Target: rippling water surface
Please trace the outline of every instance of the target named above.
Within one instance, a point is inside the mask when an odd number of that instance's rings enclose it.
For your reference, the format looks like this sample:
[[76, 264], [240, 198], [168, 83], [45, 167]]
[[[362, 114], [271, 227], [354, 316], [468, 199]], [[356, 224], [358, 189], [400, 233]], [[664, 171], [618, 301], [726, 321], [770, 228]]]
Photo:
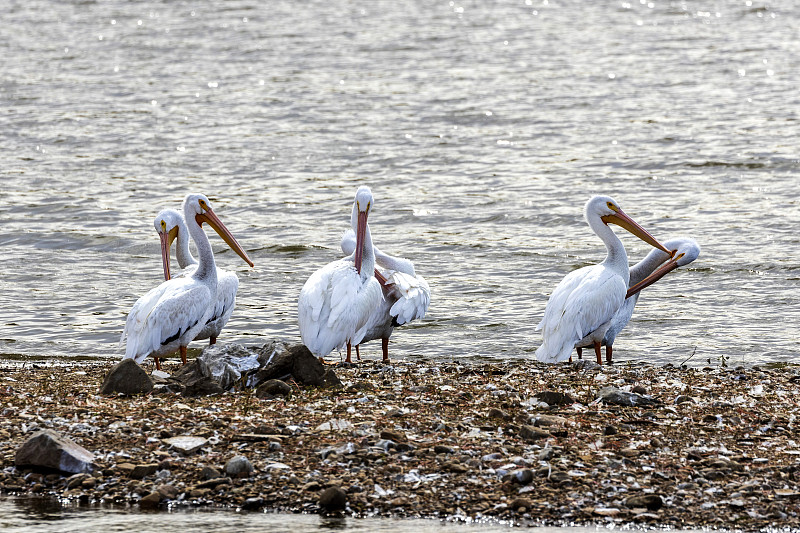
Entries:
[[[153, 217], [160, 208], [179, 205], [186, 192], [204, 192], [257, 264], [251, 270], [213, 234], [219, 265], [236, 271], [241, 279], [237, 310], [220, 342], [262, 343], [275, 338], [299, 340], [295, 305], [301, 285], [315, 269], [340, 256], [338, 238], [346, 227], [356, 186], [368, 183], [377, 199], [370, 218], [374, 241], [383, 249], [412, 259], [434, 289], [429, 316], [392, 336], [391, 354], [399, 358], [531, 358], [541, 338], [533, 331], [553, 287], [570, 270], [603, 260], [605, 250], [582, 219], [583, 204], [592, 193], [612, 194], [626, 211], [660, 239], [690, 234], [703, 246], [700, 259], [645, 292], [629, 327], [616, 340], [617, 359], [681, 362], [697, 350], [689, 364], [792, 361], [800, 295], [798, 179], [800, 8], [757, 1], [597, 1], [558, 0], [478, 1], [285, 1], [165, 2], [11, 0], [0, 24], [2, 127], [0, 131], [0, 352], [39, 358], [119, 358], [117, 343], [128, 308], [162, 276]], [[618, 229], [633, 262], [647, 253], [647, 245]], [[378, 358], [381, 347], [367, 344], [361, 355]]]
[[[0, 500], [0, 526], [5, 533], [39, 533], [43, 531], [57, 531], [61, 533], [84, 533], [88, 531], [101, 531], [105, 533], [139, 531], [158, 531], [162, 533], [184, 533], [188, 531], [211, 531], [218, 533], [309, 533], [321, 531], [345, 531], [352, 533], [505, 533], [511, 529], [509, 525], [488, 522], [482, 523], [450, 523], [434, 520], [423, 520], [328, 518], [312, 515], [196, 510], [177, 510], [169, 512], [133, 512], [124, 509], [96, 506], [79, 507], [69, 504], [62, 506], [55, 500], [20, 499]], [[591, 533], [596, 530], [589, 528], [541, 528], [529, 529], [533, 533]]]

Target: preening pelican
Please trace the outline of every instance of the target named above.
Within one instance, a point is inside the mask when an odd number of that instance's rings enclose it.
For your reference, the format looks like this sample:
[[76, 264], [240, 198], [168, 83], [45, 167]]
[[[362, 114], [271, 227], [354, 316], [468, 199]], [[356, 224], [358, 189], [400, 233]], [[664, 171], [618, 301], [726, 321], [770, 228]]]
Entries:
[[[182, 215], [174, 209], [163, 209], [156, 217], [154, 221], [155, 228], [161, 240], [162, 258], [165, 268], [164, 272], [166, 281], [170, 279], [170, 273], [169, 268], [170, 260], [169, 256], [172, 242], [176, 241], [176, 255], [179, 266], [184, 270], [180, 277], [190, 276], [197, 269], [197, 262], [189, 250], [189, 235], [187, 227]], [[235, 307], [239, 281], [235, 273], [216, 266], [217, 280], [217, 289], [214, 310], [206, 325], [200, 332], [194, 340], [210, 339], [209, 344], [215, 344], [218, 336], [231, 317]]]
[[[125, 358], [133, 358], [139, 364], [149, 355], [156, 359], [156, 367], [160, 369], [159, 357], [179, 349], [182, 361], [186, 364], [186, 347], [202, 330], [213, 313], [217, 287], [217, 271], [211, 246], [201, 224], [208, 223], [223, 239], [227, 244], [252, 267], [253, 263], [237, 241], [212, 210], [209, 200], [202, 194], [190, 194], [184, 199], [183, 208], [188, 232], [196, 244], [199, 255], [199, 264], [190, 276], [171, 279], [162, 283], [137, 300], [128, 315], [120, 343], [127, 341]], [[168, 273], [168, 264], [165, 257], [164, 270]]]
[[354, 252], [347, 257], [330, 263], [313, 273], [305, 283], [300, 293], [298, 303], [298, 319], [302, 340], [312, 353], [321, 359], [335, 349], [347, 348], [346, 362], [351, 362], [351, 346], [362, 341], [371, 312], [382, 299], [380, 284], [373, 276], [375, 257], [367, 218], [373, 203], [373, 197], [369, 187], [363, 186], [357, 190], [351, 216], [351, 225], [356, 235], [356, 246]]
[[577, 343], [588, 335], [594, 346], [598, 363], [602, 364], [600, 349], [601, 343], [614, 315], [624, 302], [629, 283], [629, 272], [627, 255], [621, 241], [609, 227], [609, 223], [617, 224], [646, 242], [670, 255], [672, 253], [624, 212], [612, 198], [607, 196], [595, 196], [586, 203], [585, 216], [587, 223], [605, 244], [608, 252], [605, 260], [600, 264], [581, 268], [570, 273], [559, 283], [549, 298], [544, 315], [536, 330], [542, 330], [543, 342], [536, 352], [537, 360], [552, 363], [566, 361]]
[[[369, 318], [366, 332], [360, 344], [380, 338], [382, 342], [383, 362], [389, 362], [388, 347], [389, 339], [394, 328], [424, 316], [430, 304], [430, 288], [426, 280], [421, 276], [416, 275], [413, 263], [407, 259], [395, 257], [383, 252], [373, 245], [375, 261], [384, 271], [375, 270], [375, 276], [381, 284], [383, 299], [372, 311]], [[348, 230], [342, 235], [341, 248], [345, 254], [352, 254], [356, 247], [356, 238], [353, 230]], [[360, 359], [359, 346], [356, 344], [356, 355]]]
[[[700, 247], [696, 241], [687, 237], [665, 241], [664, 246], [674, 251], [672, 257], [657, 249], [651, 250], [647, 256], [637, 264], [630, 268], [629, 288], [624, 302], [612, 319], [611, 323], [602, 340], [601, 345], [606, 347], [606, 363], [612, 363], [612, 356], [613, 344], [616, 337], [630, 320], [642, 289], [654, 283], [671, 271], [692, 262], [699, 256]], [[590, 333], [580, 341], [576, 347], [579, 359], [582, 355], [582, 348], [593, 346]]]

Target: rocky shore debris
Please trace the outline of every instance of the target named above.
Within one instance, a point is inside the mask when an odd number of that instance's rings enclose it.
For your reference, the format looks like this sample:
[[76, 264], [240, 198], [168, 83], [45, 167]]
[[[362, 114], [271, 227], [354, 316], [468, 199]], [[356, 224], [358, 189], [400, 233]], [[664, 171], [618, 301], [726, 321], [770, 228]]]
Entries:
[[[525, 525], [591, 524], [613, 526], [712, 528], [734, 527], [738, 530], [800, 529], [800, 406], [796, 400], [800, 377], [799, 367], [753, 368], [710, 367], [701, 369], [622, 364], [610, 366], [544, 365], [532, 362], [473, 363], [438, 361], [394, 361], [392, 367], [369, 361], [335, 370], [341, 387], [303, 387], [289, 362], [260, 382], [254, 377], [289, 349], [274, 345], [247, 349], [265, 362], [230, 379], [231, 390], [208, 396], [184, 396], [181, 389], [156, 391], [174, 378], [158, 376], [153, 394], [128, 396], [97, 394], [97, 385], [113, 365], [103, 364], [68, 368], [0, 366], [5, 393], [0, 400], [0, 493], [53, 495], [70, 500], [147, 507], [198, 506], [359, 516], [421, 517], [503, 521]], [[58, 432], [94, 453], [94, 470], [73, 474], [20, 464], [14, 459], [27, 440], [43, 429]], [[260, 398], [254, 391], [272, 378], [289, 386], [290, 395], [268, 393]], [[597, 397], [605, 387], [614, 387], [616, 396], [629, 399], [628, 393], [652, 400], [644, 406], [640, 400], [609, 403]], [[165, 362], [165, 369], [177, 375], [180, 366]]]
[[152, 391], [154, 387], [153, 379], [131, 358], [127, 358], [113, 366], [106, 376], [100, 388], [100, 393], [105, 395], [118, 394], [130, 395], [139, 394], [146, 394]]
[[23, 443], [17, 450], [14, 462], [16, 466], [31, 466], [45, 468], [73, 474], [90, 473], [94, 470], [94, 455], [90, 452], [70, 439], [65, 437], [53, 430], [45, 429], [34, 434]]
[[209, 346], [193, 361], [182, 367], [168, 378], [157, 382], [155, 392], [160, 394], [179, 393], [186, 397], [194, 397], [220, 394], [227, 391], [254, 388], [259, 399], [269, 396], [288, 396], [291, 392], [290, 381], [300, 386], [331, 387], [341, 386], [341, 382], [332, 368], [324, 366], [303, 344], [290, 345], [282, 342], [274, 341], [261, 346], [247, 347], [235, 344]]

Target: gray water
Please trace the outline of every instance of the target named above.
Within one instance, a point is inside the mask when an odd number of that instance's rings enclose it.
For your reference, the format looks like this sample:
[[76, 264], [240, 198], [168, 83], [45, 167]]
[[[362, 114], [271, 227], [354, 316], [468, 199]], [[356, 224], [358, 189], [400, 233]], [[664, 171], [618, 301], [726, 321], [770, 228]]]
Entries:
[[[313, 515], [258, 513], [178, 509], [167, 512], [134, 512], [125, 509], [96, 506], [80, 507], [70, 504], [62, 505], [53, 500], [18, 499], [0, 500], [0, 528], [5, 533], [37, 533], [51, 531], [62, 533], [83, 533], [96, 531], [105, 533], [133, 531], [171, 533], [210, 531], [217, 533], [308, 533], [323, 531], [346, 531], [350, 533], [506, 533], [511, 529], [509, 524], [484, 522], [462, 523], [451, 523], [434, 520], [424, 520], [330, 518]], [[540, 528], [529, 529], [534, 533], [593, 533], [594, 528]]]
[[[427, 318], [395, 332], [390, 349], [394, 358], [531, 358], [541, 338], [534, 331], [550, 292], [568, 271], [603, 260], [605, 249], [582, 219], [582, 206], [592, 193], [611, 194], [630, 215], [661, 239], [689, 234], [703, 246], [699, 260], [644, 292], [630, 326], [616, 339], [615, 359], [678, 363], [697, 351], [688, 364], [751, 364], [794, 360], [800, 280], [798, 180], [800, 125], [800, 9], [789, 2], [731, 1], [573, 1], [569, 0], [459, 1], [173, 1], [12, 0], [4, 4], [0, 29], [0, 268], [0, 354], [38, 359], [119, 358], [117, 344], [126, 313], [138, 297], [159, 283], [162, 273], [152, 218], [161, 207], [178, 206], [186, 192], [207, 193], [219, 215], [251, 255], [257, 267], [250, 269], [213, 234], [219, 266], [237, 271], [240, 283], [237, 311], [219, 342], [262, 343], [274, 339], [299, 340], [295, 300], [311, 272], [341, 255], [337, 246], [358, 184], [370, 185], [376, 200], [369, 219], [374, 240], [384, 250], [413, 259], [434, 290]], [[618, 228], [633, 263], [648, 251], [648, 246]], [[361, 355], [379, 358], [380, 346], [366, 345]]]

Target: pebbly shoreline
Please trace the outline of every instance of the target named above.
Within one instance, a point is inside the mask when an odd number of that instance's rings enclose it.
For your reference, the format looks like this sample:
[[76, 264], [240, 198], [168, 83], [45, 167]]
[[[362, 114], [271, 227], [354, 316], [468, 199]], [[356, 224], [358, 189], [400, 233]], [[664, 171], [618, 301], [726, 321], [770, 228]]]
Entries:
[[[523, 525], [606, 524], [686, 528], [712, 527], [753, 531], [768, 528], [800, 529], [799, 368], [685, 368], [622, 364], [600, 367], [584, 360], [575, 364], [545, 365], [531, 361], [463, 363], [419, 360], [394, 362], [389, 366], [373, 361], [334, 368], [343, 385], [337, 388], [302, 388], [292, 383], [269, 398], [258, 398], [251, 389], [191, 398], [164, 391], [138, 396], [101, 396], [98, 389], [114, 362], [65, 367], [0, 363], [0, 494], [49, 495], [84, 502], [155, 508], [171, 506], [213, 506], [275, 511], [376, 516], [504, 520]], [[18, 450], [37, 430], [51, 429], [94, 454], [94, 471], [72, 475], [15, 465]], [[165, 371], [177, 371], [178, 364], [165, 363]]]

